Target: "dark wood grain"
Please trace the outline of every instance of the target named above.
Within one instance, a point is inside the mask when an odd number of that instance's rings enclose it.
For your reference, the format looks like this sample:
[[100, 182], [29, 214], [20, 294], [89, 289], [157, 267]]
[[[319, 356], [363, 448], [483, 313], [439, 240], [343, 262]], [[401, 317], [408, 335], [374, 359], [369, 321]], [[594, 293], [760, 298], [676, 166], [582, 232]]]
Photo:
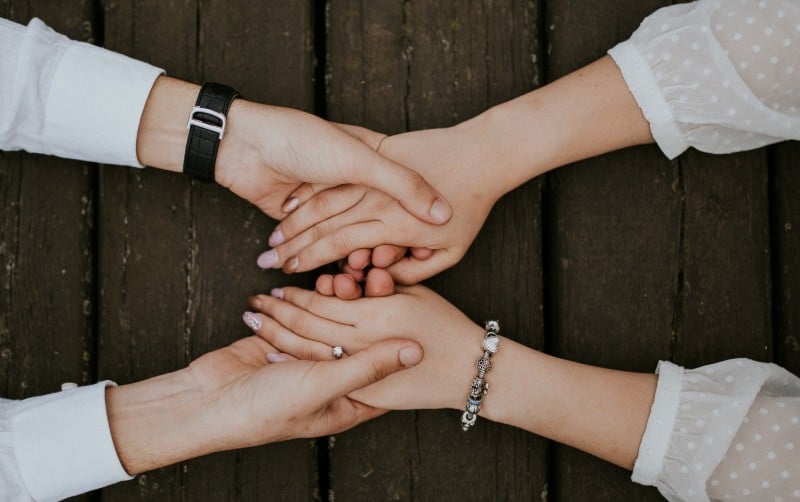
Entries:
[[[486, 108], [534, 88], [539, 78], [535, 4], [510, 2], [380, 2], [336, 1], [329, 3], [328, 111], [333, 120], [357, 123], [389, 133], [423, 128], [448, 126], [475, 115]], [[484, 421], [466, 437], [459, 428], [455, 411], [399, 412], [335, 437], [331, 450], [332, 495], [341, 500], [527, 500], [540, 497], [546, 490], [545, 442], [527, 433]], [[503, 322], [503, 334], [534, 346], [542, 346], [540, 247], [540, 183], [534, 182], [508, 196], [496, 207], [474, 245], [461, 264], [429, 283], [476, 321], [498, 316]]]
[[772, 252], [771, 256], [773, 273], [775, 353], [776, 362], [784, 366], [795, 374], [800, 374], [800, 196], [800, 144], [796, 142], [789, 142], [770, 148], [771, 180], [771, 218]]
[[[267, 246], [266, 239], [274, 223], [253, 207], [218, 186], [192, 183], [183, 176], [154, 171], [103, 167], [100, 244], [102, 285], [100, 368], [103, 376], [123, 383], [178, 369], [197, 356], [249, 334], [241, 322], [247, 295], [268, 290], [285, 281], [278, 272], [263, 273], [255, 265], [255, 259]], [[105, 4], [106, 46], [165, 68], [170, 75], [193, 81], [217, 80], [231, 84], [250, 99], [310, 109], [313, 105], [313, 60], [310, 53], [310, 3], [185, 1], [181, 2], [130, 1]], [[106, 489], [103, 496], [113, 500], [147, 499], [158, 500], [196, 499], [221, 500], [272, 498], [279, 499], [311, 499], [316, 486], [315, 450], [303, 441], [215, 455], [141, 475], [135, 481]]]
[[[678, 289], [680, 216], [679, 173], [676, 165], [667, 161], [656, 147], [641, 147], [607, 155], [562, 168], [548, 176], [545, 210], [546, 297], [549, 304], [548, 342], [556, 356], [602, 366], [652, 372], [658, 359], [669, 358], [674, 327], [674, 301]], [[548, 80], [553, 80], [603, 56], [608, 48], [627, 38], [645, 16], [666, 2], [549, 0], [547, 10]], [[557, 500], [661, 500], [655, 489], [632, 485], [630, 473], [570, 448], [560, 446], [555, 449], [554, 481], [551, 490]]]
[[[91, 383], [95, 377], [95, 333], [93, 320], [95, 305], [94, 258], [94, 214], [96, 198], [94, 183], [97, 167], [90, 164], [22, 153], [0, 153], [0, 205], [3, 209], [0, 220], [0, 362], [4, 397], [19, 398], [58, 391], [62, 382]], [[39, 17], [53, 28], [75, 39], [91, 42], [94, 36], [92, 1], [40, 2], [14, 1], [0, 3], [0, 15], [26, 25], [32, 17]], [[84, 495], [74, 500], [90, 500], [92, 495]]]

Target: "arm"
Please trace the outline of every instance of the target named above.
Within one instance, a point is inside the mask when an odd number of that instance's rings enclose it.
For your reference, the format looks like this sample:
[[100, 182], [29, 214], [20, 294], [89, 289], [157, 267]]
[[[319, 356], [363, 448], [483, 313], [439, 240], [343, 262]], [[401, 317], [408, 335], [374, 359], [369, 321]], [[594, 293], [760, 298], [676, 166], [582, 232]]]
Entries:
[[[166, 170], [181, 171], [187, 134], [186, 124], [199, 88], [195, 85], [160, 76], [162, 70], [124, 56], [88, 44], [71, 41], [34, 19], [27, 28], [6, 20], [0, 20], [0, 41], [4, 42], [0, 56], [0, 90], [8, 98], [0, 112], [0, 149], [28, 151], [96, 162], [142, 167], [142, 163]], [[217, 181], [277, 219], [284, 215], [281, 205], [301, 182], [336, 184], [351, 182], [377, 187], [397, 197], [417, 216], [430, 223], [443, 223], [450, 218], [451, 208], [420, 175], [379, 155], [356, 137], [310, 114], [285, 108], [265, 106], [239, 99], [234, 104], [228, 116], [228, 132], [221, 142], [216, 167]]]
[[20, 401], [0, 401], [0, 438], [6, 439], [0, 447], [1, 474], [0, 497], [6, 500], [49, 500], [60, 499], [127, 479], [132, 475], [212, 452], [257, 445], [299, 437], [316, 437], [347, 429], [385, 412], [344, 396], [354, 390], [419, 362], [423, 353], [413, 341], [395, 340], [380, 343], [347, 360], [318, 364], [308, 361], [297, 361], [290, 364], [270, 365], [270, 355], [278, 352], [263, 339], [253, 336], [203, 356], [192, 363], [188, 368], [140, 382], [117, 387], [109, 382]]
[[[475, 364], [481, 353], [480, 346], [484, 331], [445, 300], [426, 288], [416, 285], [390, 297], [343, 300], [296, 288], [284, 288], [274, 294], [283, 298], [261, 295], [250, 300], [259, 315], [258, 333], [280, 350], [293, 356], [318, 360], [331, 358], [330, 346], [342, 345], [348, 355], [355, 354], [374, 339], [395, 336], [413, 337], [422, 344], [427, 357], [418, 367], [353, 394], [355, 398], [389, 409], [449, 408], [463, 410], [469, 386], [475, 376]], [[515, 426], [570, 445], [626, 468], [632, 468], [653, 399], [656, 381], [655, 375], [603, 369], [552, 357], [503, 337], [500, 350], [492, 360], [493, 367], [487, 377], [490, 387], [481, 412], [481, 417]], [[457, 427], [458, 414], [454, 413], [452, 426]]]
[[[759, 500], [800, 495], [800, 447], [796, 444], [800, 426], [800, 379], [777, 366], [742, 359], [730, 360], [690, 371], [663, 361], [659, 366], [659, 376], [593, 367], [546, 355], [503, 337], [486, 378], [491, 388], [483, 400], [480, 417], [512, 425], [574, 447], [633, 471], [633, 481], [655, 486], [670, 500], [702, 500], [701, 493], [715, 499], [727, 499], [726, 495], [750, 495]], [[351, 355], [383, 337], [410, 336], [424, 347], [426, 358], [419, 366], [353, 393], [352, 397], [385, 409], [450, 408], [462, 411], [473, 379], [484, 331], [438, 295], [419, 285], [387, 297], [343, 300], [296, 288], [284, 288], [269, 296], [257, 296], [250, 302], [264, 317], [258, 333], [292, 356], [320, 359], [330, 358], [330, 345], [341, 345]], [[453, 413], [453, 427], [458, 427], [458, 413]]]
[[[467, 122], [448, 129], [403, 135], [383, 141], [380, 151], [417, 169], [449, 198], [460, 213], [473, 204], [473, 193], [493, 201], [532, 177], [562, 165], [605, 152], [655, 140], [670, 159], [691, 147], [714, 153], [736, 152], [800, 136], [800, 102], [796, 90], [800, 85], [800, 60], [798, 56], [800, 13], [792, 0], [747, 3], [703, 1], [665, 7], [647, 18], [630, 39], [609, 50], [610, 55], [540, 89], [496, 107]], [[279, 258], [276, 267], [297, 259], [300, 271], [343, 257], [356, 249], [371, 249], [381, 244], [423, 247], [435, 250], [429, 261], [406, 257], [390, 269], [397, 280], [406, 283], [417, 282], [454, 264], [478, 232], [471, 226], [460, 225], [442, 242], [437, 242], [425, 227], [412, 236], [406, 230], [410, 225], [390, 212], [378, 213], [385, 230], [349, 228], [361, 221], [375, 221], [376, 206], [358, 216], [346, 217], [314, 226], [317, 221], [347, 211], [358, 213], [357, 195], [351, 196], [350, 202], [330, 201], [342, 195], [325, 191], [314, 197], [328, 199], [301, 209], [277, 228], [278, 233], [271, 241]], [[404, 255], [404, 249], [377, 249], [372, 259], [375, 266], [387, 266]], [[450, 148], [447, 152], [425, 143], [425, 134]], [[304, 185], [299, 194], [303, 202], [313, 196], [313, 188]], [[480, 226], [492, 204], [479, 201], [482, 216], [476, 224]], [[470, 180], [466, 197], [463, 178]], [[312, 236], [332, 236], [318, 242]], [[450, 165], [444, 155], [453, 155]]]
[[[549, 85], [491, 109], [476, 117], [451, 128], [407, 133], [388, 138], [381, 143], [380, 152], [417, 170], [439, 188], [454, 207], [455, 217], [442, 228], [418, 224], [404, 216], [389, 199], [360, 187], [340, 188], [319, 193], [279, 224], [280, 239], [271, 239], [277, 258], [270, 265], [289, 272], [306, 271], [346, 256], [353, 251], [389, 243], [401, 246], [426, 247], [434, 250], [433, 256], [425, 261], [406, 257], [389, 270], [402, 283], [415, 283], [456, 263], [465, 253], [495, 202], [503, 195], [530, 179], [556, 167], [611, 150], [652, 141], [647, 123], [629, 92], [617, 67], [609, 57], [604, 58]], [[296, 194], [304, 202], [312, 197], [313, 188], [306, 185]]]

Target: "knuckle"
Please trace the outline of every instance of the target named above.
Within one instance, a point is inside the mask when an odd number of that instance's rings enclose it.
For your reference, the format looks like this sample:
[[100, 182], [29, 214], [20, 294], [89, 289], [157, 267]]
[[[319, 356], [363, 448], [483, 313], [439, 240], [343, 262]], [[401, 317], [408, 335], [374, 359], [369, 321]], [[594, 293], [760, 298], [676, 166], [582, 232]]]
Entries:
[[306, 324], [306, 320], [305, 316], [297, 312], [296, 312], [289, 315], [288, 324], [288, 328], [295, 333], [300, 334], [305, 333]]
[[327, 216], [331, 211], [331, 207], [330, 192], [325, 191], [315, 195], [311, 202], [311, 208], [314, 214], [318, 216], [320, 215]]
[[355, 250], [353, 246], [353, 241], [352, 237], [348, 232], [344, 231], [340, 231], [332, 235], [331, 239], [334, 250], [341, 256], [345, 256], [349, 254]]

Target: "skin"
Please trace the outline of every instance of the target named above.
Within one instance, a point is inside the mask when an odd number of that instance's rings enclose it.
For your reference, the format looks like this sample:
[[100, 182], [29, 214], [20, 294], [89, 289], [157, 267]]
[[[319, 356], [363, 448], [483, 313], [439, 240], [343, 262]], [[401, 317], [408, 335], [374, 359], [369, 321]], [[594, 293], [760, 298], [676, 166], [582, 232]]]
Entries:
[[[360, 128], [338, 126], [301, 111], [235, 99], [229, 111], [226, 131], [219, 148], [215, 172], [216, 182], [254, 204], [266, 214], [277, 219], [284, 217], [287, 200], [302, 182], [336, 185], [343, 183], [354, 183], [374, 187], [398, 198], [403, 206], [422, 220], [434, 224], [447, 222], [453, 212], [446, 201], [417, 173], [376, 153], [373, 149], [382, 136]], [[137, 138], [137, 156], [143, 164], [170, 171], [181, 172], [187, 136], [186, 122], [199, 91], [199, 86], [167, 77], [159, 77], [155, 83], [144, 109]], [[362, 138], [370, 138], [374, 144], [363, 143]]]
[[[417, 409], [448, 408], [463, 411], [469, 385], [475, 375], [475, 364], [481, 352], [480, 345], [484, 331], [436, 293], [422, 286], [400, 287], [392, 294], [391, 276], [384, 270], [374, 269], [368, 275], [366, 288], [387, 296], [347, 300], [326, 295], [333, 292], [334, 276], [325, 276], [316, 283], [323, 293], [291, 287], [273, 291], [273, 296], [261, 295], [251, 298], [251, 305], [263, 322], [258, 332], [288, 359], [331, 360], [330, 345], [341, 345], [351, 357], [379, 340], [406, 337], [422, 344], [426, 359], [413, 369], [390, 376], [373, 385], [349, 394], [355, 399], [383, 409]], [[480, 417], [518, 427], [577, 448], [627, 469], [632, 469], [656, 389], [656, 375], [612, 370], [585, 365], [549, 356], [503, 337], [500, 350], [492, 359], [493, 367], [487, 377], [492, 390], [484, 399]]]
[[312, 184], [303, 185], [293, 194], [303, 202], [299, 208], [279, 224], [270, 241], [280, 259], [273, 265], [287, 272], [302, 272], [349, 256], [348, 267], [361, 270], [367, 263], [387, 268], [397, 281], [404, 284], [414, 284], [455, 264], [465, 253], [495, 202], [503, 195], [534, 177], [560, 166], [620, 148], [652, 142], [649, 126], [628, 89], [615, 63], [607, 56], [546, 86], [493, 108], [474, 118], [450, 128], [406, 133], [384, 139], [378, 147], [381, 153], [415, 169], [439, 189], [454, 207], [454, 218], [444, 226], [434, 227], [407, 217], [398, 205], [384, 195], [363, 187], [342, 186], [333, 188]]
[[340, 361], [293, 361], [278, 365], [270, 363], [268, 355], [278, 351], [261, 337], [252, 336], [198, 358], [184, 369], [132, 384], [108, 388], [106, 392], [107, 409], [112, 437], [121, 463], [129, 474], [136, 474], [214, 452], [258, 445], [295, 438], [318, 437], [342, 431], [387, 412], [348, 396], [354, 391], [419, 362], [423, 354], [417, 343], [395, 339], [375, 344], [359, 354]]
[[[296, 361], [278, 366], [269, 363], [278, 351], [262, 338], [254, 336], [200, 357], [185, 369], [132, 384], [106, 389], [106, 402], [112, 437], [123, 466], [131, 475], [212, 452], [261, 444], [297, 437], [314, 437], [338, 432], [386, 412], [348, 397], [352, 392], [387, 375], [418, 363], [423, 356], [419, 345], [406, 339], [383, 342], [345, 361]], [[303, 181], [331, 185], [352, 182], [383, 189], [402, 200], [400, 205], [429, 224], [448, 221], [452, 209], [420, 175], [374, 152], [383, 136], [364, 129], [331, 124], [309, 114], [290, 109], [268, 106], [236, 99], [228, 113], [228, 127], [220, 144], [215, 171], [216, 181], [252, 203], [268, 215], [280, 219], [293, 205], [285, 200]], [[162, 76], [156, 81], [145, 106], [137, 138], [137, 154], [141, 163], [170, 171], [181, 171], [187, 135], [186, 121], [200, 87]], [[268, 405], [278, 400], [283, 406]]]

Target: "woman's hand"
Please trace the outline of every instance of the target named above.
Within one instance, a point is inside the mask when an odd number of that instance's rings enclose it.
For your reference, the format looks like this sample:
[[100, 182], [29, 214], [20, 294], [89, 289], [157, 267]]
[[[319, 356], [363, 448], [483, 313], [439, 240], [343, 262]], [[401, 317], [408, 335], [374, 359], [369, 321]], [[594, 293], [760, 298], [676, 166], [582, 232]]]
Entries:
[[436, 293], [422, 286], [400, 288], [397, 294], [385, 297], [344, 300], [293, 287], [274, 290], [271, 296], [259, 295], [249, 300], [259, 321], [257, 333], [277, 349], [299, 359], [333, 360], [332, 346], [342, 346], [346, 354], [352, 357], [379, 340], [402, 338], [414, 339], [423, 346], [425, 358], [417, 367], [389, 377], [366, 388], [350, 394], [351, 398], [382, 409], [463, 408], [469, 385], [476, 372], [475, 365], [481, 354], [480, 345], [484, 331]]
[[[491, 172], [502, 157], [493, 154], [478, 124], [468, 122], [452, 128], [411, 132], [387, 138], [380, 144], [379, 153], [415, 169], [432, 182], [454, 206], [454, 216], [447, 224], [440, 226], [427, 224], [412, 217], [394, 200], [379, 191], [361, 186], [345, 185], [318, 191], [314, 185], [305, 185], [294, 194], [301, 202], [300, 207], [277, 226], [269, 242], [275, 247], [259, 257], [259, 265], [265, 268], [281, 268], [288, 273], [307, 271], [345, 257], [359, 249], [371, 249], [384, 244], [393, 244], [392, 248], [384, 246], [372, 260], [377, 266], [385, 266], [399, 283], [414, 284], [457, 263], [468, 249], [497, 199], [504, 193], [505, 185], [492, 177]], [[432, 254], [418, 249], [406, 257], [405, 247], [429, 248]], [[364, 266], [370, 257], [362, 253], [358, 261]]]

